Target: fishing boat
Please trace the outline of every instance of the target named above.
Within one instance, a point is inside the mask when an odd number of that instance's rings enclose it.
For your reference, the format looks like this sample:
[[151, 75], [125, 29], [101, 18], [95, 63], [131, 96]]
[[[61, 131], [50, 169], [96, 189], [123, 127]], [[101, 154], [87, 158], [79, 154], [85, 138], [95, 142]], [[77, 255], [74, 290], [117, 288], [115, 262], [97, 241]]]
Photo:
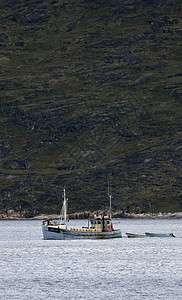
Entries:
[[161, 233], [150, 233], [146, 232], [146, 234], [145, 232], [146, 236], [151, 237], [174, 237], [176, 236], [172, 233], [167, 234]]
[[59, 221], [51, 219], [44, 220], [42, 226], [43, 235], [44, 239], [49, 240], [56, 239], [54, 240], [77, 239], [101, 239], [120, 238], [122, 237], [120, 229], [114, 229], [111, 217], [111, 195], [109, 195], [110, 201], [110, 216], [95, 215], [93, 219], [88, 220], [88, 226], [86, 227], [77, 228], [73, 227], [69, 228], [67, 224], [68, 223], [67, 212], [67, 206], [68, 200], [66, 197], [66, 193], [64, 188], [63, 193], [63, 203]]
[[145, 234], [142, 234], [144, 235], [140, 234], [126, 233], [127, 237], [130, 238], [140, 238], [149, 237]]

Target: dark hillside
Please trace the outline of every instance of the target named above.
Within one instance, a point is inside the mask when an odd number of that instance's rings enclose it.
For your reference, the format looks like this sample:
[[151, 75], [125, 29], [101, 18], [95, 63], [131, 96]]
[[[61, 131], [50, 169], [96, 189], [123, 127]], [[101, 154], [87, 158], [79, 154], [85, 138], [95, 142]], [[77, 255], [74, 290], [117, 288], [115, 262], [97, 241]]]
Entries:
[[182, 78], [181, 58], [182, 54], [181, 40], [182, 24], [181, 0], [82, 0], [72, 1], [52, 0], [2, 0], [0, 14], [0, 161], [0, 209], [1, 213], [14, 212], [28, 217], [41, 213], [57, 213], [60, 208], [60, 193], [65, 185], [69, 199], [69, 212], [103, 209], [107, 203], [107, 181], [111, 182], [113, 198], [113, 210], [120, 210], [132, 212], [173, 212], [182, 210], [181, 176], [182, 130], [181, 112]]

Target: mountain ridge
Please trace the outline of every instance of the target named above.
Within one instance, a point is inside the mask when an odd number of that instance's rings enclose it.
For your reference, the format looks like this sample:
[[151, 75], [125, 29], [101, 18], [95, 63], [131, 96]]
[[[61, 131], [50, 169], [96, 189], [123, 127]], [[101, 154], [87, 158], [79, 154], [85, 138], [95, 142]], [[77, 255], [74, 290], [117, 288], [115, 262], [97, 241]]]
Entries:
[[181, 10], [180, 1], [152, 1], [132, 0], [120, 1], [116, 0], [54, 1], [37, 0], [31, 1], [10, 1], [2, 1], [0, 41], [0, 87], [1, 91], [0, 114], [1, 118], [0, 127], [0, 211], [4, 213], [11, 209], [28, 217], [43, 213], [58, 213], [61, 203], [61, 191], [65, 185], [68, 192], [70, 212], [103, 209], [107, 204], [107, 181], [111, 182], [113, 198], [113, 211], [121, 210], [125, 212], [172, 212], [181, 211], [182, 204], [181, 193], [181, 92]]

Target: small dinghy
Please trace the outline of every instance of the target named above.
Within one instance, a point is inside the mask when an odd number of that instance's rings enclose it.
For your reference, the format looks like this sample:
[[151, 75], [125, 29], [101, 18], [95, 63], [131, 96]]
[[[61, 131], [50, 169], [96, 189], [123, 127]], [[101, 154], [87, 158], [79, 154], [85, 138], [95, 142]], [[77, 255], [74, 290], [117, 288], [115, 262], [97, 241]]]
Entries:
[[174, 237], [176, 236], [172, 233], [167, 234], [161, 233], [150, 233], [146, 232], [146, 234], [145, 232], [146, 236], [151, 237]]
[[130, 233], [126, 233], [127, 237], [130, 238], [140, 238], [149, 237], [145, 234], [143, 235], [141, 234], [136, 234]]

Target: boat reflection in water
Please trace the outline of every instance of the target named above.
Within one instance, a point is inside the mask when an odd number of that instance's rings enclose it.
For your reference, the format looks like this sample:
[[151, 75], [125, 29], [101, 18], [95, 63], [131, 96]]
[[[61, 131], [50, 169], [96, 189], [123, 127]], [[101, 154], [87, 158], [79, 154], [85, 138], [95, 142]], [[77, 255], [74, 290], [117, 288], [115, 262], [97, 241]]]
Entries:
[[44, 239], [54, 239], [58, 240], [58, 239], [62, 240], [67, 239], [101, 239], [120, 238], [122, 237], [120, 229], [114, 229], [113, 226], [111, 216], [111, 195], [109, 195], [110, 201], [110, 216], [94, 216], [94, 218], [89, 221], [88, 227], [76, 228], [69, 228], [67, 225], [67, 204], [68, 200], [66, 197], [66, 193], [64, 188], [63, 200], [63, 204], [61, 213], [61, 217], [59, 221], [55, 221], [51, 219], [46, 219], [48, 220], [43, 221], [42, 227], [43, 235]]

